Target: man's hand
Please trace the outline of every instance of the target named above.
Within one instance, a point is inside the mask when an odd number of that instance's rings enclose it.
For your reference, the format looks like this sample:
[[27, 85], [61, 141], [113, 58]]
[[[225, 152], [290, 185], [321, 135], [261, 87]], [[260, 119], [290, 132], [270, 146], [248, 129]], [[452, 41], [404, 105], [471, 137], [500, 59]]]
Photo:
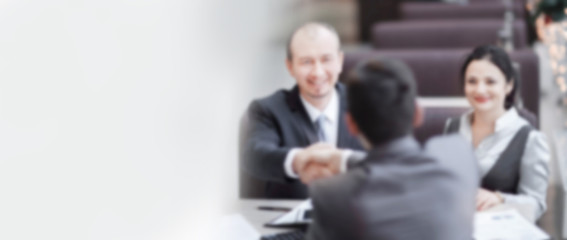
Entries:
[[315, 180], [330, 177], [335, 175], [338, 174], [334, 172], [325, 164], [313, 162], [309, 162], [305, 168], [299, 174], [301, 180], [304, 184], [308, 184]]
[[503, 200], [501, 196], [495, 192], [489, 191], [485, 189], [480, 188], [477, 194], [476, 201], [476, 205], [477, 211], [483, 211], [503, 203]]
[[293, 161], [293, 170], [299, 175], [302, 182], [308, 184], [314, 180], [329, 177], [337, 174], [340, 172], [341, 158], [341, 151], [330, 144], [322, 143], [316, 143], [298, 152]]

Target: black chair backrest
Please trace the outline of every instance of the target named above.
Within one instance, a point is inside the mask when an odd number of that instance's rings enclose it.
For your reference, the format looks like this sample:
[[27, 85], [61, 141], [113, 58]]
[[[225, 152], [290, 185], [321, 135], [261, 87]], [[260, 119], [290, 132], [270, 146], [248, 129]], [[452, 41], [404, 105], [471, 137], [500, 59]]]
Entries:
[[[424, 143], [430, 138], [434, 136], [443, 134], [443, 132], [447, 119], [461, 116], [470, 109], [465, 98], [436, 98], [436, 104], [430, 104], [422, 97], [419, 101], [424, 111], [424, 117], [422, 125], [418, 128], [414, 129], [414, 136], [420, 143]], [[456, 101], [459, 104], [455, 104]]]
[[[372, 45], [378, 49], [448, 49], [463, 48], [472, 48], [480, 45], [489, 44], [496, 44], [499, 40], [499, 33], [504, 24], [503, 19], [453, 19], [449, 20], [434, 20], [404, 21], [384, 22], [375, 24], [372, 28]], [[515, 20], [512, 25], [512, 34], [513, 44], [516, 49], [522, 49], [528, 47], [528, 40], [526, 23], [522, 20]]]
[[238, 168], [239, 176], [239, 197], [242, 199], [261, 199], [266, 198], [265, 190], [266, 188], [266, 182], [257, 178], [256, 178], [246, 171], [244, 166], [243, 151], [247, 132], [249, 126], [248, 115], [246, 112], [242, 117], [240, 121], [239, 136], [239, 170]]
[[[438, 2], [434, 3], [412, 2], [406, 2], [401, 5], [401, 19], [406, 20], [445, 19], [443, 20], [457, 19], [502, 19], [508, 7], [500, 1], [490, 0], [491, 1], [483, 4], [451, 4]], [[524, 16], [524, 12], [523, 5], [516, 4], [511, 7], [514, 14], [517, 19], [522, 19]]]

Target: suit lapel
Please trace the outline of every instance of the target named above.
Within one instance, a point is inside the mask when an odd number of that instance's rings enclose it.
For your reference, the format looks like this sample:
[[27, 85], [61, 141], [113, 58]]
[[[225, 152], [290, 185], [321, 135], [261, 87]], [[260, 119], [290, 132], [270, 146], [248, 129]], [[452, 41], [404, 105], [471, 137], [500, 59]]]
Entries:
[[339, 97], [339, 101], [338, 132], [337, 147], [341, 148], [350, 146], [349, 141], [351, 140], [351, 136], [346, 126], [346, 122], [345, 117], [347, 107], [346, 100], [346, 96], [345, 87], [341, 83], [337, 83], [337, 88]]
[[304, 136], [305, 140], [309, 145], [318, 142], [318, 138], [314, 127], [310, 120], [304, 107], [300, 99], [299, 90], [296, 85], [290, 92], [288, 96], [287, 101], [292, 113], [292, 118], [294, 122], [294, 126], [297, 126], [299, 131], [302, 136]]

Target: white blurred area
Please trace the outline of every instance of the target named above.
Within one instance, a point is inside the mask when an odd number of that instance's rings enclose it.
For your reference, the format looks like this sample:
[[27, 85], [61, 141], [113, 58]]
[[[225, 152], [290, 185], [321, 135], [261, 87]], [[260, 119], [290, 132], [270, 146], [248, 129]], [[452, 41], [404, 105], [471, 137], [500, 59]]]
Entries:
[[281, 71], [284, 63], [265, 63], [265, 54], [284, 54], [278, 35], [281, 24], [280, 7], [288, 5], [285, 1], [268, 0], [222, 1], [128, 0], [0, 0], [0, 239], [161, 239], [206, 239], [214, 229], [214, 222], [237, 197], [237, 134], [238, 120], [252, 97], [259, 97], [255, 85], [259, 83], [271, 91], [280, 87], [269, 85], [280, 81], [260, 80], [269, 75], [263, 68], [273, 66]]

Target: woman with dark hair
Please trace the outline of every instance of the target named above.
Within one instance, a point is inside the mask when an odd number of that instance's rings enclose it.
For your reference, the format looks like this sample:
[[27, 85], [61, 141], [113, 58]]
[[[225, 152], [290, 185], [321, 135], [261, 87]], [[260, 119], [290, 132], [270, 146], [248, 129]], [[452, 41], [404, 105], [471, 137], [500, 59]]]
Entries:
[[548, 183], [550, 151], [544, 135], [535, 129], [523, 118], [519, 115], [515, 105], [516, 92], [519, 86], [509, 56], [501, 49], [494, 46], [481, 46], [474, 49], [467, 58], [461, 70], [461, 78], [464, 88], [464, 93], [472, 109], [460, 117], [448, 120], [445, 129], [446, 133], [459, 133], [474, 146], [482, 180], [477, 196], [477, 210], [481, 211], [503, 203], [514, 203], [532, 206], [536, 219], [542, 215], [546, 208], [545, 200]]

